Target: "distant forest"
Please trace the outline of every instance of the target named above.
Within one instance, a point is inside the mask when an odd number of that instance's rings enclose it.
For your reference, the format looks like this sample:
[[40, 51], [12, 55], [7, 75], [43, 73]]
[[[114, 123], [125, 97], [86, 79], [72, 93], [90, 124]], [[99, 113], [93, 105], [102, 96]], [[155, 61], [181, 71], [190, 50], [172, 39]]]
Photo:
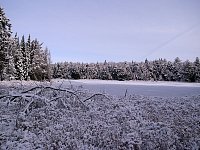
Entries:
[[47, 48], [43, 48], [41, 43], [36, 39], [32, 40], [30, 34], [26, 40], [23, 35], [21, 39], [16, 35], [12, 38], [11, 23], [10, 25], [9, 20], [5, 15], [4, 11], [0, 6], [0, 80], [13, 80], [11, 79], [20, 80], [37, 80], [41, 81], [46, 80], [50, 80], [52, 78], [75, 79], [91, 79], [114, 80], [139, 80], [166, 81], [172, 81], [195, 82], [200, 82], [200, 62], [198, 56], [194, 62], [186, 61], [181, 61], [178, 57], [172, 62], [165, 59], [160, 59], [152, 61], [148, 61], [147, 59], [143, 62], [121, 62], [117, 63], [113, 62], [93, 63], [81, 63], [63, 62], [52, 64], [51, 65], [50, 52]]
[[158, 81], [172, 81], [195, 82], [200, 82], [200, 62], [198, 56], [194, 62], [186, 61], [183, 62], [177, 57], [173, 62], [162, 59], [151, 61], [145, 60], [145, 62], [121, 62], [117, 63], [113, 62], [95, 63], [89, 63], [91, 64], [83, 63], [75, 63], [69, 62], [59, 63], [53, 64], [52, 71], [52, 78], [77, 79], [91, 79], [114, 80], [121, 80], [119, 81], [128, 80], [142, 80], [149, 81], [147, 80]]

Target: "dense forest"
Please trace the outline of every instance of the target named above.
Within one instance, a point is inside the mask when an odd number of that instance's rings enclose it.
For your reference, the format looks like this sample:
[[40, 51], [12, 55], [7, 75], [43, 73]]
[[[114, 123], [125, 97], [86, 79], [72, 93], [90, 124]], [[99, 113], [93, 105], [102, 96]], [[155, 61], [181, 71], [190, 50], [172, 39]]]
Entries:
[[50, 52], [47, 48], [43, 48], [41, 43], [36, 39], [32, 40], [29, 34], [27, 41], [23, 35], [20, 39], [16, 34], [13, 38], [12, 36], [11, 25], [8, 18], [5, 15], [4, 10], [0, 7], [0, 80], [9, 80], [13, 79], [22, 80], [49, 80], [52, 78], [77, 79], [91, 79], [114, 80], [141, 80], [164, 81], [173, 81], [200, 82], [200, 62], [198, 56], [194, 62], [186, 61], [181, 61], [178, 57], [172, 62], [165, 59], [160, 59], [152, 61], [145, 60], [145, 62], [121, 62], [117, 63], [113, 62], [95, 63], [81, 63], [63, 62], [51, 64], [50, 56]]
[[91, 63], [90, 64], [84, 63], [74, 63], [70, 62], [58, 63], [54, 64], [52, 72], [53, 74], [53, 78], [76, 79], [91, 79], [114, 80], [141, 80], [164, 81], [173, 81], [196, 82], [200, 82], [200, 62], [198, 56], [194, 62], [186, 61], [183, 62], [177, 57], [173, 62], [162, 59], [151, 61], [145, 60], [145, 62], [121, 62], [117, 63], [113, 62], [95, 63], [97, 64]]
[[42, 43], [40, 43], [37, 39], [31, 40], [31, 36], [29, 35], [27, 40], [26, 41], [23, 35], [21, 39], [17, 35], [17, 33], [13, 38], [12, 36], [11, 25], [8, 18], [5, 15], [3, 8], [0, 7], [0, 80], [9, 80], [13, 79], [22, 80], [46, 80], [46, 79], [50, 80], [50, 53], [48, 49], [48, 48], [43, 49], [42, 47]]

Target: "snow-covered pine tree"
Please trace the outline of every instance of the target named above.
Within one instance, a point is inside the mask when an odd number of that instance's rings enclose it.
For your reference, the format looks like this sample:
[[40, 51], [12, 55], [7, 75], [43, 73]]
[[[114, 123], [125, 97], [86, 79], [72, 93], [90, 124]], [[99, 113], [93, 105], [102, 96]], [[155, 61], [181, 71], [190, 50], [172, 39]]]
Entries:
[[26, 63], [27, 67], [26, 69], [27, 73], [26, 71], [27, 80], [30, 79], [30, 75], [29, 77], [30, 71], [30, 67], [31, 63], [30, 65], [31, 61], [30, 63], [31, 51], [31, 40], [30, 35], [29, 33], [28, 39], [26, 43], [26, 55], [27, 53], [26, 57], [27, 55], [26, 59]]
[[184, 81], [191, 82], [195, 82], [195, 68], [193, 64], [193, 63], [188, 60], [184, 62], [183, 67], [183, 77]]
[[173, 64], [174, 65], [173, 69], [175, 69], [171, 72], [173, 72], [173, 81], [185, 81], [185, 79], [183, 77], [183, 70], [184, 72], [182, 65], [182, 63], [179, 57], [176, 57]]
[[27, 80], [28, 76], [29, 62], [29, 57], [30, 55], [26, 47], [26, 45], [24, 36], [23, 34], [20, 45], [20, 49], [22, 53], [23, 58], [22, 56], [23, 68], [23, 76], [24, 80]]
[[20, 48], [19, 37], [18, 38], [16, 33], [15, 38], [15, 45], [14, 43], [15, 53], [14, 58], [16, 73], [16, 79], [21, 80], [25, 79], [24, 78], [23, 72], [24, 74], [23, 67], [23, 56]]
[[144, 80], [151, 80], [153, 77], [153, 72], [152, 74], [153, 69], [153, 65], [146, 59], [145, 58], [144, 69]]
[[49, 82], [51, 79], [51, 59], [50, 52], [47, 47], [46, 47], [44, 51], [44, 57], [43, 55], [44, 59], [44, 72], [43, 70], [44, 74], [44, 79], [47, 79]]
[[5, 15], [3, 8], [0, 7], [0, 80], [4, 80], [5, 79], [7, 75], [6, 70], [7, 72], [7, 67], [9, 63], [9, 54], [10, 42], [11, 32], [12, 34], [11, 29], [11, 23], [10, 25], [9, 20]]
[[36, 44], [35, 40], [33, 40], [31, 41], [30, 54], [30, 62], [29, 71], [29, 75], [30, 79], [32, 79], [33, 81], [34, 77], [33, 69], [34, 65], [34, 58], [36, 46], [35, 42]]
[[195, 72], [195, 82], [200, 82], [200, 61], [198, 57], [197, 56], [194, 62]]
[[31, 60], [32, 64], [31, 65], [32, 69], [32, 73], [30, 77], [31, 77], [32, 80], [43, 80], [43, 68], [42, 68], [44, 60], [44, 51], [42, 49], [42, 43], [41, 45], [37, 39], [35, 39], [32, 44], [33, 44], [33, 50], [32, 50], [34, 53], [34, 55], [31, 55]]
[[[31, 40], [30, 45], [29, 54], [30, 54], [29, 57], [29, 75], [30, 79], [35, 80], [46, 80], [46, 79], [50, 80], [51, 76], [51, 69], [50, 62], [51, 64], [50, 56], [50, 52], [47, 47], [44, 51], [42, 48], [42, 43], [41, 45], [37, 39], [36, 39], [32, 41]], [[29, 40], [28, 38], [27, 45], [28, 43], [27, 47], [29, 47]]]
[[34, 80], [41, 80], [46, 79], [50, 80], [51, 73], [50, 68], [50, 53], [48, 49], [44, 51], [41, 46], [43, 44], [41, 44], [36, 40], [31, 41], [30, 34], [26, 43], [23, 35], [22, 38], [20, 42], [19, 43], [19, 38], [17, 37], [17, 33], [13, 39], [11, 36], [11, 25], [9, 21], [5, 15], [3, 8], [0, 7], [0, 80], [9, 79], [13, 78], [21, 80], [25, 80], [29, 79], [29, 77]]
[[8, 63], [6, 67], [6, 71], [7, 79], [11, 80], [12, 79], [16, 79], [16, 73], [17, 73], [16, 71], [14, 58], [15, 58], [16, 49], [15, 44], [15, 40], [14, 38], [10, 38], [10, 42], [8, 52]]

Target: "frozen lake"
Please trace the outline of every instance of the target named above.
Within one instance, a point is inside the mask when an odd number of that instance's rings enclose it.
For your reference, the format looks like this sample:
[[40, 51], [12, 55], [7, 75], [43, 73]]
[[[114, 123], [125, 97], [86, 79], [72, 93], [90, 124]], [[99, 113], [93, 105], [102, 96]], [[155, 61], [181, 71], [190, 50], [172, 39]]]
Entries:
[[[75, 86], [83, 86], [81, 87], [91, 90], [89, 91], [100, 92], [104, 92], [113, 95], [122, 96], [124, 95], [126, 90], [128, 95], [135, 94], [139, 95], [152, 96], [176, 97], [185, 96], [200, 95], [200, 83], [191, 83], [171, 82], [161, 82], [141, 81], [114, 81], [90, 80], [70, 80], [71, 84]], [[63, 82], [63, 84], [62, 88], [65, 84], [69, 85], [69, 80], [65, 80], [64, 82], [61, 79], [57, 80], [53, 80], [58, 84], [62, 82]]]

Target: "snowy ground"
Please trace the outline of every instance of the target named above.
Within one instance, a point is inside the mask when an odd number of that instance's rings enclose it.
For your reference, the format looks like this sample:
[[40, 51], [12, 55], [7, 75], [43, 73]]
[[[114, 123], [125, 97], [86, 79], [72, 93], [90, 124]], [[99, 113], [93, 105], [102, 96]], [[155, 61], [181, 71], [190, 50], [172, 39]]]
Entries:
[[176, 150], [189, 149], [196, 150], [200, 149], [200, 84], [165, 82], [139, 82], [132, 81], [128, 82], [89, 80], [79, 80], [75, 81], [61, 80], [54, 80], [50, 83], [34, 82], [20, 82], [16, 81], [8, 82], [0, 82], [0, 149], [24, 149], [28, 150], [35, 149], [41, 150], [46, 149], [79, 149], [83, 150], [88, 149], [100, 150], [107, 149], [158, 150], [163, 149]]

